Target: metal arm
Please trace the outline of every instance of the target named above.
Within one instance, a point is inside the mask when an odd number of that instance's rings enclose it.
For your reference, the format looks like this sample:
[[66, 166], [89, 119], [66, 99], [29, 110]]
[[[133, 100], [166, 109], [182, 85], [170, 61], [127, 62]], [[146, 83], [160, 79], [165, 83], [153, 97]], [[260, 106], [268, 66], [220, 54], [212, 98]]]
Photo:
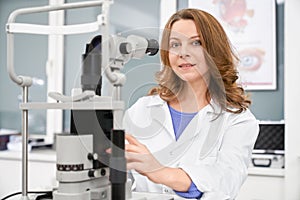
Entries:
[[[60, 34], [64, 35], [71, 34], [77, 34], [82, 33], [93, 32], [99, 29], [99, 26], [102, 26], [103, 32], [103, 39], [107, 41], [109, 32], [108, 21], [108, 14], [109, 6], [112, 2], [112, 0], [102, 0], [100, 1], [89, 1], [85, 2], [71, 3], [60, 5], [54, 5], [19, 9], [12, 12], [8, 18], [8, 22], [6, 26], [7, 38], [7, 68], [10, 78], [16, 83], [21, 86], [31, 86], [32, 82], [31, 77], [24, 76], [20, 76], [16, 75], [14, 68], [14, 38], [13, 33], [21, 33], [44, 34]], [[26, 24], [14, 23], [17, 16], [24, 14], [37, 13], [54, 11], [72, 9], [80, 8], [98, 6], [102, 6], [102, 15], [98, 16], [98, 21], [94, 23], [84, 24], [68, 26], [52, 26], [40, 25]], [[103, 66], [107, 66], [108, 62], [108, 55], [103, 56]], [[108, 44], [103, 43], [102, 49], [108, 49]], [[110, 73], [108, 77], [113, 77]]]
[[59, 5], [53, 5], [45, 6], [30, 8], [24, 8], [13, 11], [10, 15], [8, 19], [8, 23], [13, 23], [18, 15], [34, 13], [46, 12], [53, 11], [63, 10], [72, 9], [89, 7], [100, 6], [106, 3], [110, 3], [112, 1], [108, 0], [101, 0], [97, 1], [90, 1], [74, 3], [71, 3]]

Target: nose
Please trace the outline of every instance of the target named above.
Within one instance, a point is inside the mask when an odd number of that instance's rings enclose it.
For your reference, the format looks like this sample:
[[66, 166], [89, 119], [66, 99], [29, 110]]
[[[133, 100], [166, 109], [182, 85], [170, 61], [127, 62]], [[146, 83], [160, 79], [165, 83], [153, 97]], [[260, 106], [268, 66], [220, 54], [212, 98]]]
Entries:
[[178, 54], [180, 58], [183, 58], [191, 56], [190, 55], [189, 50], [187, 46], [188, 45], [183, 44], [180, 49], [179, 54]]

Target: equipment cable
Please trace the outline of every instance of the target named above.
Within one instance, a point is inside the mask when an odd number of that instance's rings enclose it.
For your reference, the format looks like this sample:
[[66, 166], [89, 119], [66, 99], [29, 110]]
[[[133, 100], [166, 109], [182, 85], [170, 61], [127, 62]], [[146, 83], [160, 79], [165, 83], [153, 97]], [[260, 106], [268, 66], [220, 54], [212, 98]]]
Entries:
[[[52, 191], [28, 191], [28, 193], [33, 194], [39, 194], [43, 193], [45, 194], [36, 197], [36, 200], [39, 200], [46, 197], [49, 198], [53, 199], [52, 198]], [[15, 193], [8, 195], [1, 199], [1, 200], [5, 200], [10, 198], [16, 195], [22, 194], [22, 192], [15, 192]]]

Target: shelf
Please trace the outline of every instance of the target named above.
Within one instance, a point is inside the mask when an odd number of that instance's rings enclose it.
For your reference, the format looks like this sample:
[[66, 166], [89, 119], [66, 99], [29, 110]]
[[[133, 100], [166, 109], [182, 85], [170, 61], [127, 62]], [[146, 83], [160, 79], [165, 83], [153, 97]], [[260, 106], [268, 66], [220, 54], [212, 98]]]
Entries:
[[120, 101], [109, 101], [107, 102], [74, 102], [54, 103], [35, 102], [25, 103], [20, 103], [20, 109], [24, 110], [37, 109], [50, 109], [75, 110], [123, 110], [124, 108], [124, 102]]
[[[56, 163], [56, 152], [53, 150], [32, 150], [32, 151], [28, 153], [28, 159], [29, 161], [40, 162], [47, 162]], [[0, 151], [0, 160], [21, 160], [22, 158], [22, 152], [20, 151], [12, 151], [7, 150], [3, 151]]]
[[[53, 150], [34, 150], [31, 152], [29, 152], [28, 156], [28, 160], [31, 161], [47, 162], [51, 162], [55, 163], [56, 161], [56, 152]], [[285, 169], [268, 168], [258, 167], [250, 167], [248, 173], [251, 176], [265, 176], [280, 177], [284, 177], [285, 172], [284, 174]], [[9, 151], [5, 150], [7, 151], [0, 151], [0, 161], [1, 159], [10, 160], [21, 160], [21, 157], [22, 153], [17, 151]]]
[[249, 175], [262, 176], [267, 176], [280, 177], [284, 177], [284, 169], [269, 168], [257, 167], [253, 167], [249, 168], [249, 173], [248, 173]]

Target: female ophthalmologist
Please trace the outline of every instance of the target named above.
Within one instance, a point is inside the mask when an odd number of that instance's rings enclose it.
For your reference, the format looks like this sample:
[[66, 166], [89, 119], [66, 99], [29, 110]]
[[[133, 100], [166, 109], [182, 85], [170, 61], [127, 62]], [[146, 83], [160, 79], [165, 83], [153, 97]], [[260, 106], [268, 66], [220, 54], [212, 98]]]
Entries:
[[174, 14], [167, 23], [164, 30], [161, 45], [161, 58], [164, 68], [157, 74], [158, 86], [152, 89], [149, 96], [140, 98], [125, 114], [124, 123], [128, 143], [125, 148], [126, 152], [127, 166], [133, 176], [137, 191], [165, 193], [174, 193], [185, 198], [208, 200], [234, 199], [238, 193], [247, 176], [247, 170], [254, 144], [258, 134], [258, 122], [248, 109], [250, 102], [244, 91], [236, 82], [238, 78], [236, 69], [237, 59], [231, 48], [229, 41], [223, 29], [214, 17], [203, 11], [195, 9], [184, 9]]

